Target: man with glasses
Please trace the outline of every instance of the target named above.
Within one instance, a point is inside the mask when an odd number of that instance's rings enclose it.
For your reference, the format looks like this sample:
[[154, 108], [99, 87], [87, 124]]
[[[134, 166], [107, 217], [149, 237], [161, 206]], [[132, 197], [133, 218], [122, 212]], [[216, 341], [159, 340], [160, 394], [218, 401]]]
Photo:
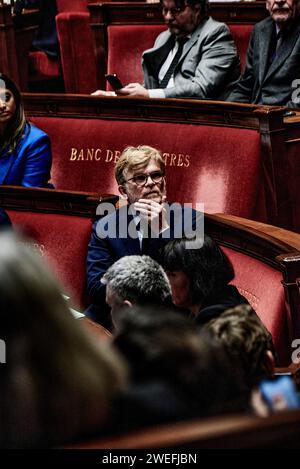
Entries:
[[105, 301], [105, 285], [101, 284], [101, 279], [110, 266], [123, 256], [146, 254], [153, 258], [157, 258], [160, 249], [171, 239], [175, 237], [182, 237], [184, 233], [203, 229], [202, 222], [202, 214], [190, 208], [185, 208], [178, 204], [166, 204], [166, 189], [165, 166], [161, 153], [153, 147], [143, 146], [126, 148], [120, 157], [116, 166], [115, 173], [119, 191], [126, 204], [98, 221], [94, 225], [88, 249], [87, 262], [87, 284], [89, 296], [93, 303], [86, 312], [87, 316], [107, 327], [109, 326], [107, 320], [109, 316]]
[[[134, 97], [171, 98], [225, 99], [238, 79], [240, 72], [240, 66], [236, 48], [231, 36], [229, 29], [225, 24], [213, 20], [208, 14], [208, 0], [161, 0], [163, 17], [168, 29], [158, 36], [153, 47], [143, 53], [142, 62], [144, 77], [144, 86], [138, 83], [131, 83], [117, 91], [117, 95], [128, 95]], [[93, 95], [110, 95], [115, 93], [98, 90]]]

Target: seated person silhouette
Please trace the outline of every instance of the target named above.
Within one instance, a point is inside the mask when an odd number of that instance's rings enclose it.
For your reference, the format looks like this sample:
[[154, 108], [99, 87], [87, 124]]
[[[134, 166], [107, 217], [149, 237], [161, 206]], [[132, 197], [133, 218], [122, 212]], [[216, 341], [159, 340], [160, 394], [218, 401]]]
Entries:
[[90, 437], [103, 427], [109, 415], [112, 399], [126, 386], [126, 368], [122, 360], [112, 348], [94, 343], [71, 314], [61, 293], [61, 289], [27, 241], [25, 243], [10, 232], [0, 233], [0, 304], [1, 344], [5, 346], [1, 359], [0, 372], [1, 392], [0, 413], [1, 417], [0, 434], [0, 448], [44, 448], [81, 438]]
[[259, 318], [253, 310], [250, 305], [243, 304], [231, 309], [225, 311], [217, 317], [212, 319], [204, 325], [202, 330], [210, 334], [213, 340], [221, 342], [225, 347], [229, 355], [240, 361], [244, 375], [245, 383], [250, 390], [259, 383], [262, 379], [274, 377], [275, 367], [275, 352], [272, 340], [272, 336]]
[[153, 258], [158, 256], [160, 248], [164, 246], [169, 240], [191, 231], [197, 233], [203, 231], [203, 214], [194, 210], [189, 206], [185, 207], [177, 203], [167, 203], [166, 198], [166, 183], [165, 164], [161, 152], [155, 148], [145, 145], [135, 147], [127, 147], [120, 156], [115, 168], [115, 175], [120, 193], [125, 202], [117, 210], [112, 206], [112, 211], [94, 224], [88, 248], [87, 259], [87, 290], [92, 303], [85, 313], [88, 317], [109, 328], [109, 313], [105, 302], [106, 288], [101, 282], [101, 278], [113, 263], [124, 256], [146, 254]]
[[[226, 24], [215, 21], [208, 13], [208, 0], [161, 0], [163, 18], [168, 28], [157, 37], [153, 48], [143, 52], [142, 62], [144, 77], [144, 86], [138, 83], [131, 83], [115, 92], [119, 95], [138, 97], [163, 98], [189, 98], [222, 100], [226, 98], [240, 75], [240, 65], [236, 47]], [[113, 92], [98, 90], [93, 95], [113, 95]]]
[[247, 406], [247, 394], [241, 379], [240, 370], [227, 355], [223, 347], [199, 335], [194, 323], [173, 310], [162, 307], [134, 307], [126, 309], [119, 317], [118, 326], [114, 336], [114, 344], [128, 362], [132, 379], [131, 387], [118, 399], [114, 407], [113, 430], [119, 432], [174, 421], [190, 419], [236, 411], [243, 411]]
[[50, 177], [52, 158], [50, 140], [47, 134], [26, 120], [21, 94], [15, 84], [5, 75], [0, 72], [0, 134], [1, 138], [0, 149], [0, 185], [17, 185], [29, 187], [54, 187], [48, 183]]
[[106, 287], [106, 302], [110, 307], [113, 326], [117, 328], [118, 318], [124, 309], [138, 305], [143, 306], [148, 306], [171, 305], [171, 288], [166, 274], [160, 265], [153, 259], [148, 256], [131, 255], [123, 257], [114, 263], [102, 277], [101, 281]]
[[300, 108], [299, 83], [300, 25], [300, 7], [299, 0], [266, 0], [266, 7], [270, 16], [256, 24], [253, 30], [248, 47], [245, 71], [227, 99], [232, 101], [270, 105], [285, 106], [296, 108]]
[[242, 296], [234, 285], [228, 285], [234, 279], [234, 270], [229, 260], [225, 254], [213, 240], [207, 234], [202, 238], [196, 237], [188, 239], [186, 238], [172, 240], [163, 249], [161, 258], [161, 262], [169, 278], [171, 286], [173, 303], [177, 306], [185, 309], [189, 311], [191, 317], [200, 327], [211, 319], [218, 316], [227, 309], [238, 305], [248, 303], [246, 299]]

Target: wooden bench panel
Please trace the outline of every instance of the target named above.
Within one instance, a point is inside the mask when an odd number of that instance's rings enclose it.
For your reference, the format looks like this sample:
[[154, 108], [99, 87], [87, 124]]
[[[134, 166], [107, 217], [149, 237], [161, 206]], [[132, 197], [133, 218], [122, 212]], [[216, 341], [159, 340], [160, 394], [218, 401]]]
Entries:
[[[242, 415], [237, 415], [214, 417], [187, 422], [158, 426], [154, 428], [144, 429], [131, 433], [79, 442], [66, 446], [67, 449], [147, 449], [154, 448], [172, 450], [176, 449], [183, 450], [216, 449], [244, 449], [248, 448], [263, 449], [300, 449], [300, 410], [281, 412], [265, 418]], [[141, 451], [141, 457], [145, 454]]]

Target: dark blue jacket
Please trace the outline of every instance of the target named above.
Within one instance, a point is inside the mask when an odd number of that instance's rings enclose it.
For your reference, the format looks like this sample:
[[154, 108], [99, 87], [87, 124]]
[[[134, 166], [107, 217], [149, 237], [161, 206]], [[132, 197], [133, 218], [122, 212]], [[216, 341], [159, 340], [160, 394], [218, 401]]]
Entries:
[[26, 124], [25, 132], [23, 137], [13, 152], [4, 151], [0, 156], [0, 185], [18, 185], [28, 187], [49, 187], [48, 182], [50, 178], [50, 172], [52, 160], [50, 140], [47, 134], [35, 126], [30, 124]]
[[[156, 259], [160, 249], [171, 240], [177, 237], [181, 238], [184, 233], [184, 228], [189, 232], [195, 230], [197, 221], [197, 228], [203, 228], [203, 214], [192, 209], [183, 208], [180, 204], [176, 204], [175, 211], [171, 210], [171, 214], [169, 223], [170, 228], [155, 238], [149, 238], [146, 248], [141, 248], [135, 223], [132, 215], [128, 211], [128, 206], [123, 207], [104, 217], [94, 224], [92, 233], [88, 249], [87, 262], [87, 285], [89, 296], [93, 304], [85, 313], [93, 319], [102, 322], [100, 318], [103, 311], [107, 310], [105, 303], [105, 286], [99, 281], [112, 264], [123, 256], [147, 254]], [[131, 232], [128, 236], [128, 228]]]

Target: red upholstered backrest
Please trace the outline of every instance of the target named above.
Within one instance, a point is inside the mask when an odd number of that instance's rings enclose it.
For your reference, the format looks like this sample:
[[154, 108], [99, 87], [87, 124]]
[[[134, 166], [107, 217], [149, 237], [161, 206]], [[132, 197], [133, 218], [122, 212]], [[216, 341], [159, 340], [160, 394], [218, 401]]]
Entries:
[[85, 93], [89, 94], [97, 89], [97, 71], [92, 34], [89, 22], [89, 13], [85, 12], [74, 12], [70, 13], [61, 13], [56, 16], [57, 31], [60, 45], [61, 61], [62, 68], [65, 86], [66, 93]]
[[121, 81], [124, 85], [130, 82], [136, 82], [143, 83], [143, 76], [141, 64], [142, 53], [153, 46], [155, 39], [159, 33], [166, 29], [166, 27], [163, 23], [162, 25], [132, 25], [108, 26], [107, 30], [108, 36], [108, 73], [117, 73]]
[[235, 269], [235, 278], [232, 283], [238, 288], [241, 294], [245, 296], [251, 305], [255, 310], [272, 335], [274, 344], [277, 351], [281, 365], [287, 365], [291, 362], [290, 351], [290, 345], [288, 330], [288, 315], [285, 307], [284, 290], [281, 283], [282, 275], [280, 271], [274, 269], [258, 260], [228, 248], [223, 248], [224, 252], [228, 255]]
[[228, 24], [229, 27], [232, 34], [232, 36], [236, 44], [238, 52], [240, 57], [241, 65], [241, 70], [243, 71], [245, 66], [246, 60], [247, 51], [250, 37], [253, 27], [253, 25], [244, 25], [232, 24]]
[[34, 246], [39, 254], [49, 262], [58, 280], [63, 284], [66, 293], [74, 299], [78, 306], [84, 306], [85, 278], [85, 263], [87, 250], [87, 246], [91, 230], [91, 222], [89, 218], [73, 216], [51, 214], [31, 212], [24, 212], [12, 210], [7, 211], [13, 223], [14, 227], [18, 227], [24, 235], [34, 240]]
[[47, 54], [43, 51], [31, 51], [28, 56], [30, 80], [37, 80], [57, 78], [61, 75], [61, 68], [60, 61], [55, 58], [49, 58]]
[[251, 218], [253, 213], [261, 178], [260, 163], [260, 134], [253, 130], [187, 124], [129, 121], [116, 121], [96, 119], [85, 119], [36, 117], [31, 120], [49, 135], [52, 143], [53, 157], [52, 179], [56, 189], [88, 191], [97, 191], [118, 194], [117, 185], [114, 179], [114, 167], [119, 155], [126, 146], [145, 144], [156, 147], [163, 152], [167, 167], [168, 199], [180, 202], [204, 202], [207, 213], [223, 212]]

